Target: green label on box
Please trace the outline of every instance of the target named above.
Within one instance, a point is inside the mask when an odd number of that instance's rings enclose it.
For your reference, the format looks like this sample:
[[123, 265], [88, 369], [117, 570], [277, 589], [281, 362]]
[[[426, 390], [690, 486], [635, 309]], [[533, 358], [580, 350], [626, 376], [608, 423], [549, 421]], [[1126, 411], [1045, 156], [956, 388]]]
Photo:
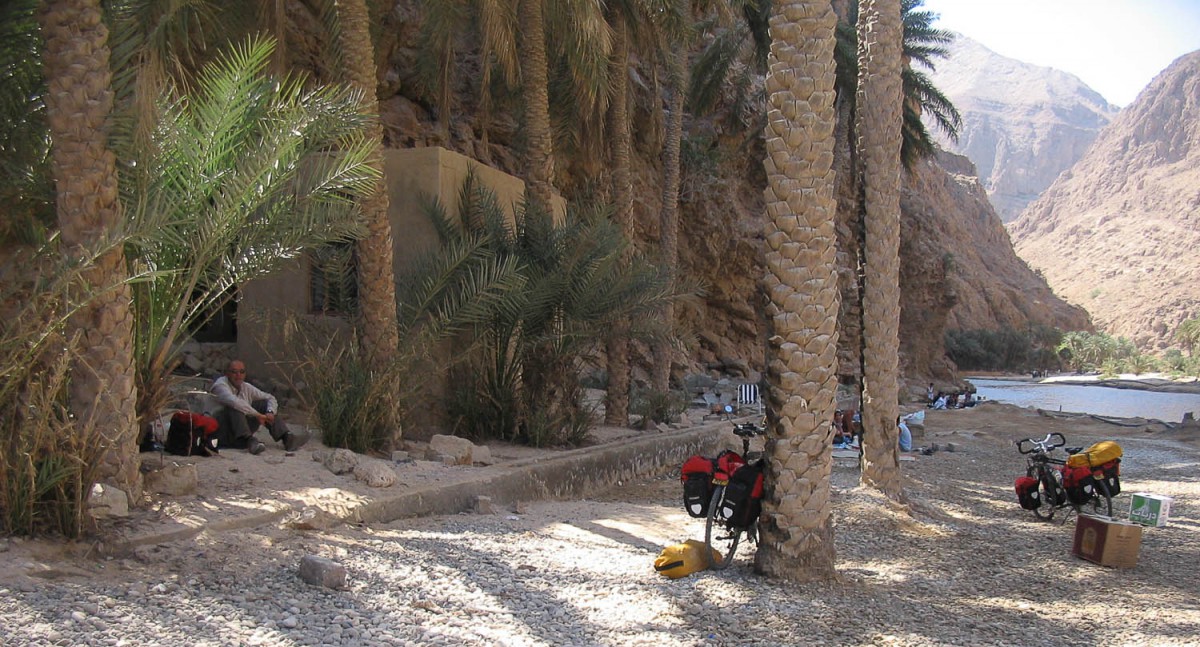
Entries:
[[1130, 521], [1152, 526], [1157, 525], [1161, 510], [1162, 501], [1158, 499], [1139, 497], [1134, 497], [1130, 511]]

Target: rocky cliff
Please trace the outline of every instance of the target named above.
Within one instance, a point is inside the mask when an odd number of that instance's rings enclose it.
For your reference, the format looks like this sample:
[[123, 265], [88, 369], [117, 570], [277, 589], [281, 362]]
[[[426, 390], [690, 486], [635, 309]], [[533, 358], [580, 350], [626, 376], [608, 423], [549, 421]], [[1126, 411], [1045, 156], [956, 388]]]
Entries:
[[[953, 155], [943, 161], [929, 160], [904, 180], [901, 283], [902, 294], [901, 369], [915, 386], [933, 378], [954, 380], [954, 368], [945, 358], [941, 340], [947, 327], [980, 328], [1021, 327], [1031, 320], [1065, 328], [1089, 327], [1085, 313], [1054, 298], [1044, 282], [1018, 259], [969, 162]], [[680, 270], [705, 286], [704, 296], [678, 308], [678, 319], [693, 331], [698, 344], [678, 360], [675, 373], [714, 369], [756, 380], [763, 365], [763, 324], [758, 283], [765, 271], [762, 261], [764, 149], [751, 124], [734, 124], [725, 116], [700, 119], [685, 114], [685, 144], [680, 211]], [[475, 116], [477, 61], [465, 50], [451, 123], [443, 128], [435, 122], [435, 111], [414, 89], [415, 26], [419, 16], [414, 4], [400, 2], [385, 16], [377, 60], [381, 63], [379, 95], [387, 145], [401, 147], [440, 145], [520, 176], [516, 152], [520, 138], [514, 96], [499, 96], [485, 137]], [[634, 84], [631, 110], [636, 127], [633, 172], [638, 245], [652, 254], [658, 239], [658, 216], [661, 203], [661, 153], [666, 90], [655, 84], [652, 70], [638, 69], [630, 73]], [[840, 371], [843, 381], [852, 382], [858, 372], [859, 313], [855, 280], [859, 234], [843, 123], [839, 160], [839, 254], [844, 301], [841, 320]], [[556, 185], [568, 196], [604, 176], [604, 165], [574, 161], [564, 152]], [[635, 346], [635, 364], [649, 365], [647, 349]], [[311, 43], [292, 50], [316, 52]], [[320, 68], [319, 56], [309, 54], [315, 68]]]
[[1086, 155], [1057, 181], [1010, 226], [1019, 254], [1044, 274], [1052, 287], [1069, 300], [1090, 310], [1098, 326], [1110, 334], [1128, 337], [1146, 351], [1168, 347], [1176, 326], [1186, 318], [1200, 316], [1200, 264], [1194, 251], [1200, 247], [1200, 51], [1181, 57], [1166, 69], [1102, 132]]
[[976, 164], [982, 184], [1003, 221], [1011, 221], [1064, 171], [1082, 156], [1102, 128], [1110, 122], [1117, 110], [1075, 76], [1055, 69], [1028, 64], [996, 54], [977, 42], [960, 35], [949, 48], [950, 57], [939, 60], [930, 77], [960, 111], [964, 123], [957, 143], [950, 141], [931, 127], [946, 149], [966, 156]]

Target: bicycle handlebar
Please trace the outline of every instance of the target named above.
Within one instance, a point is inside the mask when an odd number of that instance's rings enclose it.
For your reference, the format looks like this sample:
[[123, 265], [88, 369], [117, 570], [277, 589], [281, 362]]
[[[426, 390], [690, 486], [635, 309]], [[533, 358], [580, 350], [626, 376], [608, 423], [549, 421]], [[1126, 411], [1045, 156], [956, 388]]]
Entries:
[[766, 431], [764, 427], [761, 427], [752, 422], [740, 424], [734, 424], [734, 434], [740, 437], [749, 438], [758, 435], [765, 435]]
[[1027, 454], [1035, 452], [1043, 453], [1047, 453], [1066, 444], [1065, 437], [1060, 432], [1053, 432], [1048, 434], [1041, 440], [1036, 440], [1032, 438], [1023, 439], [1016, 442], [1018, 450], [1021, 454]]

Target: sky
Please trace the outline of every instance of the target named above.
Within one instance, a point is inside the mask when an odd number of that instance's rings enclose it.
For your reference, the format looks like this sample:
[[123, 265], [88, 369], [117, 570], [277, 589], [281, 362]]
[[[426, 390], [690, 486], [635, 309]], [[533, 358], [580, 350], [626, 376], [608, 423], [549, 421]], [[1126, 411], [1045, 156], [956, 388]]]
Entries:
[[1200, 0], [925, 0], [922, 8], [941, 15], [935, 27], [959, 32], [1001, 55], [1028, 63], [1051, 67], [1076, 75], [1111, 103], [1119, 107], [1128, 106], [1156, 75], [1179, 56], [1200, 49]]

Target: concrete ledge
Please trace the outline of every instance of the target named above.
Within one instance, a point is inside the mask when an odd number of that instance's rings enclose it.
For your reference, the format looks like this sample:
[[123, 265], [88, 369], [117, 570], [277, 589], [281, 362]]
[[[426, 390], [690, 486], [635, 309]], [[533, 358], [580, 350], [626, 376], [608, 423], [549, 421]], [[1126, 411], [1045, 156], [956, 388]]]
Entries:
[[[473, 510], [478, 496], [489, 495], [494, 505], [509, 506], [521, 501], [534, 501], [549, 498], [579, 496], [620, 482], [662, 473], [679, 467], [686, 458], [695, 454], [715, 455], [721, 431], [731, 429], [731, 421], [720, 421], [669, 433], [650, 432], [644, 437], [571, 450], [546, 458], [517, 460], [500, 466], [501, 472], [457, 482], [430, 486], [353, 505], [334, 517], [343, 523], [384, 523], [403, 518], [437, 514], [450, 514]], [[277, 507], [213, 520], [182, 528], [164, 528], [115, 541], [109, 548], [112, 553], [125, 554], [140, 546], [191, 539], [205, 532], [218, 532], [251, 528], [277, 522], [292, 514], [297, 514], [306, 506], [299, 503], [280, 503]]]
[[551, 458], [512, 464], [501, 474], [445, 486], [413, 491], [363, 504], [352, 510], [346, 521], [374, 523], [383, 523], [402, 518], [432, 514], [455, 513], [473, 509], [476, 496], [487, 493], [495, 504], [510, 505], [518, 502], [579, 495], [629, 479], [656, 474], [679, 466], [688, 457], [694, 454], [713, 453], [720, 430], [730, 423], [724, 422], [666, 434], [658, 434], [626, 443], [579, 449]]

